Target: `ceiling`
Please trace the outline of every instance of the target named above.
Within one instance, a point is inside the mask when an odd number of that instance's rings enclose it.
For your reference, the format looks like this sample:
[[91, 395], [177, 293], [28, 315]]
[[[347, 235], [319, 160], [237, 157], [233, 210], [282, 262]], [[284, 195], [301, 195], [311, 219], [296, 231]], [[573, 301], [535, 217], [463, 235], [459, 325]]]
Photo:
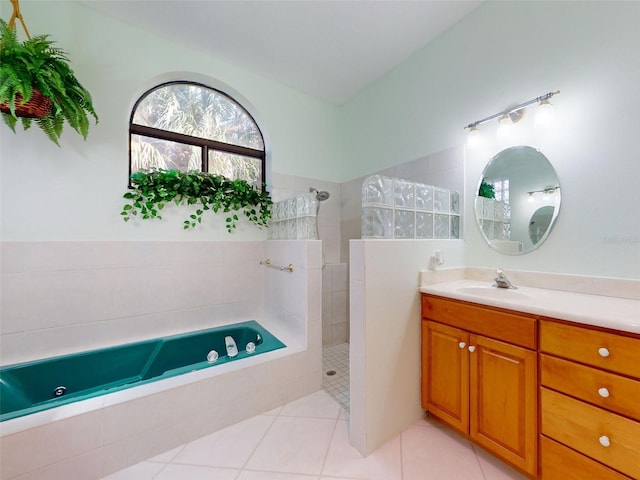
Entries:
[[273, 1], [269, 0], [82, 0], [85, 5], [107, 15], [195, 50], [201, 51], [306, 93], [339, 105], [345, 102], [371, 83], [399, 64], [480, 5], [485, 0], [310, 0]]

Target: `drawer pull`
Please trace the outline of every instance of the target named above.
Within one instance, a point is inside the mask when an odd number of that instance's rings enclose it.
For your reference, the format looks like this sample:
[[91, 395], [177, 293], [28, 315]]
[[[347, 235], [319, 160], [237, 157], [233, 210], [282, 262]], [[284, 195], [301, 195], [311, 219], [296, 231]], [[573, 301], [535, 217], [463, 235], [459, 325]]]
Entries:
[[598, 394], [603, 398], [608, 398], [610, 395], [610, 393], [608, 389], [604, 387], [598, 389]]
[[464, 342], [460, 342], [459, 344], [459, 348], [464, 349], [466, 347], [466, 343]]
[[476, 350], [476, 347], [474, 346], [469, 346], [468, 348], [469, 352], [473, 352], [472, 353]]
[[602, 435], [604, 436], [599, 437], [599, 443], [604, 447], [609, 447], [611, 443], [610, 444], [610, 439], [606, 436]]
[[602, 347], [598, 349], [598, 351], [599, 355], [604, 358], [608, 357], [610, 354], [609, 350], [607, 348], [603, 347]]

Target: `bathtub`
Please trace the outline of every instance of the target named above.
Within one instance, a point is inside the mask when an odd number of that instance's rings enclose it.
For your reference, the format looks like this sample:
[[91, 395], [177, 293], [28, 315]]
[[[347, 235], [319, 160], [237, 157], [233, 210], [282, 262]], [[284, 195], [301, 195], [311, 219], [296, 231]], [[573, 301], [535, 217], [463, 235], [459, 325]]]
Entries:
[[[215, 328], [63, 356], [0, 367], [0, 422], [76, 402], [219, 365], [242, 360], [285, 347], [281, 341], [254, 320]], [[228, 352], [225, 342], [228, 337], [232, 337], [238, 352]]]

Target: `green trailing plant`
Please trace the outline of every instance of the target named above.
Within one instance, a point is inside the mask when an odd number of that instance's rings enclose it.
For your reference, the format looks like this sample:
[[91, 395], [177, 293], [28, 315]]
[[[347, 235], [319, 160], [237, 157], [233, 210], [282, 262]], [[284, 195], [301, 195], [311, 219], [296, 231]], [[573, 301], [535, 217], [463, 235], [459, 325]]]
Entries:
[[[19, 120], [26, 131], [34, 120], [50, 139], [59, 146], [59, 141], [65, 121], [86, 140], [90, 124], [89, 115], [98, 123], [98, 117], [93, 107], [91, 95], [79, 82], [70, 66], [67, 54], [61, 49], [53, 46], [54, 42], [49, 39], [49, 35], [41, 35], [30, 38], [23, 42], [19, 41], [15, 30], [0, 18], [0, 104], [4, 104], [7, 110], [1, 113], [5, 122], [14, 132]], [[16, 105], [28, 102], [34, 95], [36, 89], [51, 101], [51, 109], [43, 118], [32, 118], [16, 115]]]
[[494, 199], [495, 195], [494, 186], [488, 183], [484, 180], [483, 179], [480, 185], [478, 195], [481, 197], [489, 198], [490, 199]]
[[145, 219], [162, 218], [160, 214], [164, 207], [170, 203], [193, 206], [195, 209], [183, 223], [184, 230], [194, 228], [202, 222], [204, 212], [208, 210], [227, 213], [225, 220], [227, 229], [230, 234], [237, 226], [238, 212], [242, 212], [248, 220], [260, 227], [267, 226], [271, 213], [270, 207], [272, 203], [269, 193], [257, 189], [247, 181], [239, 179], [231, 180], [223, 176], [196, 171], [184, 172], [176, 170], [166, 170], [160, 169], [147, 172], [137, 172], [131, 175], [131, 190], [122, 196], [128, 201], [120, 212], [126, 222], [134, 217]]

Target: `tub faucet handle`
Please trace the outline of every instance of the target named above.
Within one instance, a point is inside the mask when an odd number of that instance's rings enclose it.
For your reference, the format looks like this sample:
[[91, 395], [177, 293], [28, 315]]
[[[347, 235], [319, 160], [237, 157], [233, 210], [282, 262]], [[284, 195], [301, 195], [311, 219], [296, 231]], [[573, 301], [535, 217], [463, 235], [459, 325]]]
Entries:
[[230, 358], [234, 357], [238, 355], [238, 351], [236, 343], [232, 336], [226, 336], [225, 339], [225, 343], [227, 354]]

